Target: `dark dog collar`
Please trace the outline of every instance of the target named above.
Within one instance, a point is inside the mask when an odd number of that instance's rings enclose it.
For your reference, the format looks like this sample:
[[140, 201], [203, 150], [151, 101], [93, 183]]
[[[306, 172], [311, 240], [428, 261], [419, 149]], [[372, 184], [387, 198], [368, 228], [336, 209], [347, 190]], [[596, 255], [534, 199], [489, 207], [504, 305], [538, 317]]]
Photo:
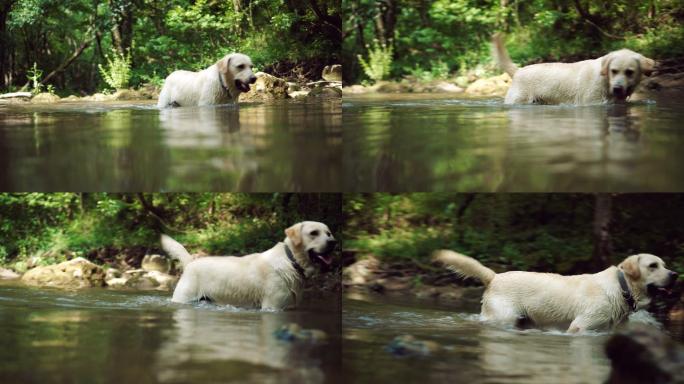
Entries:
[[631, 311], [636, 311], [636, 303], [632, 295], [623, 273], [622, 271], [618, 269], [617, 274], [618, 280], [621, 288], [621, 292], [624, 299], [628, 305]]
[[216, 71], [218, 72], [218, 77], [221, 88], [226, 92], [232, 97], [232, 95], [230, 92], [230, 91], [223, 82], [220, 71]]
[[296, 260], [292, 252], [287, 245], [287, 244], [283, 243], [284, 245], [286, 254], [292, 265], [301, 277], [302, 279], [306, 279], [306, 276], [304, 270], [301, 266]]

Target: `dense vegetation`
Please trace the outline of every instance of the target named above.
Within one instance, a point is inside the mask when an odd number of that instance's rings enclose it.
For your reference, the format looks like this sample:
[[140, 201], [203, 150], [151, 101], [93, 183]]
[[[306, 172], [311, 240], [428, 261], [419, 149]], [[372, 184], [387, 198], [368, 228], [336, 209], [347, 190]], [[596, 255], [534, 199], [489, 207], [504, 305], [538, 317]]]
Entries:
[[390, 53], [393, 59], [389, 75], [395, 78], [410, 75], [425, 79], [444, 77], [458, 71], [463, 72], [490, 61], [489, 50], [490, 37], [496, 30], [508, 34], [507, 46], [514, 61], [525, 64], [543, 61], [560, 61], [599, 57], [613, 49], [627, 47], [657, 59], [668, 59], [684, 56], [684, 3], [676, 0], [652, 0], [646, 1], [624, 0], [610, 1], [588, 0], [545, 0], [523, 1], [495, 0], [361, 0], [344, 2], [344, 67], [346, 80], [354, 82], [366, 79], [356, 55], [368, 56], [368, 52], [383, 44], [394, 49]]
[[498, 265], [502, 270], [515, 269], [567, 273], [595, 272], [611, 264], [616, 264], [627, 256], [637, 253], [651, 253], [662, 257], [670, 267], [684, 273], [684, 229], [681, 225], [681, 219], [684, 214], [684, 194], [627, 194], [605, 195], [575, 194], [467, 194], [419, 193], [397, 195], [387, 194], [351, 195], [345, 196], [344, 206], [345, 222], [345, 249], [360, 256], [371, 254], [388, 263], [406, 263], [421, 266], [429, 265], [429, 257], [434, 250], [442, 248], [452, 249], [476, 257], [489, 265]]
[[205, 0], [192, 1], [184, 0], [159, 1], [147, 0], [78, 0], [62, 1], [40, 0], [0, 0], [0, 90], [14, 90], [27, 84], [34, 64], [41, 73], [42, 85], [53, 85], [59, 93], [73, 91], [88, 92], [108, 88], [99, 66], [107, 67], [108, 59], [131, 57], [130, 85], [136, 86], [147, 82], [158, 84], [172, 71], [178, 69], [198, 70], [212, 64], [227, 53], [239, 51], [251, 56], [257, 69], [283, 76], [300, 75], [309, 78], [318, 78], [324, 65], [339, 62], [341, 31], [340, 2], [323, 0], [239, 0], [227, 1]]
[[100, 262], [107, 262], [122, 253], [135, 264], [147, 251], [159, 251], [159, 233], [163, 231], [175, 237], [193, 251], [209, 254], [244, 254], [265, 250], [284, 238], [284, 229], [300, 220], [312, 220], [326, 222], [334, 233], [341, 227], [341, 196], [333, 194], [219, 194], [212, 193], [187, 194], [28, 193], [24, 194], [0, 194], [0, 263], [22, 270], [30, 257], [32, 264], [49, 264], [62, 261], [67, 257], [82, 256]]

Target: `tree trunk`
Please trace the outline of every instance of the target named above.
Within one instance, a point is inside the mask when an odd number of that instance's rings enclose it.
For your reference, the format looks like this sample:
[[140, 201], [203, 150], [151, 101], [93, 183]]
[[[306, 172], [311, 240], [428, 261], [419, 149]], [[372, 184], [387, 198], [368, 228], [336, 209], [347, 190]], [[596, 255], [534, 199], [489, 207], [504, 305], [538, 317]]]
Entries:
[[7, 31], [7, 24], [6, 26], [7, 19], [15, 0], [2, 0], [0, 3], [0, 89], [8, 87], [11, 82], [11, 74], [10, 55], [12, 42]]
[[114, 46], [118, 53], [122, 55], [127, 53], [130, 49], [132, 43], [134, 18], [134, 3], [130, 0], [110, 0], [109, 5], [112, 12], [113, 25], [112, 30], [112, 41]]
[[376, 35], [379, 41], [383, 44], [388, 45], [391, 40], [393, 39], [395, 30], [397, 14], [397, 5], [396, 0], [378, 0], [376, 4], [378, 12], [375, 18], [376, 31]]
[[612, 240], [610, 230], [610, 224], [612, 217], [612, 196], [609, 194], [601, 193], [595, 195], [593, 231], [594, 245], [592, 261], [597, 269], [602, 269], [610, 265], [610, 258], [612, 254]]

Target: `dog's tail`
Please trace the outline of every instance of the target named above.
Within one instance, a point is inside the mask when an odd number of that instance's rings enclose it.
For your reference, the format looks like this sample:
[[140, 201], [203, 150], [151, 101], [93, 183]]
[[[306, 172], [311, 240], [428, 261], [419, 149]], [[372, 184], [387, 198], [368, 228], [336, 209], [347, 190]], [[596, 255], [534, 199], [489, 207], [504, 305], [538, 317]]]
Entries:
[[493, 270], [484, 266], [478, 261], [470, 257], [448, 250], [438, 250], [433, 255], [433, 260], [438, 261], [446, 265], [450, 269], [461, 276], [477, 278], [486, 286], [493, 280], [496, 274]]
[[161, 246], [164, 251], [170, 256], [175, 259], [179, 260], [183, 268], [194, 259], [185, 248], [179, 243], [168, 235], [161, 234]]
[[497, 33], [492, 36], [492, 55], [500, 69], [509, 74], [512, 78], [518, 69], [518, 68], [512, 61], [503, 43], [503, 37], [501, 33]]

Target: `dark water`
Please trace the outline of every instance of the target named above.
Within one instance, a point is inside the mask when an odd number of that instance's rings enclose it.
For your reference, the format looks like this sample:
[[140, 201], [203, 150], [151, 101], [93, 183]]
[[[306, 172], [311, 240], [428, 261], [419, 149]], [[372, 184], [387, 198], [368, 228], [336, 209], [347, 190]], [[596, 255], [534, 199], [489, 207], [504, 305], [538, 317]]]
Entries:
[[350, 191], [522, 191], [526, 192], [667, 191], [684, 191], [684, 95], [657, 96], [620, 106], [504, 106], [501, 99], [457, 99], [451, 96], [405, 94], [392, 96], [345, 97], [343, 105], [345, 188]]
[[[112, 291], [97, 289], [74, 292], [29, 288], [3, 284], [0, 288], [0, 333], [3, 337], [0, 352], [0, 383], [269, 383], [338, 383], [340, 376], [340, 334], [339, 299], [314, 300], [295, 311], [271, 312], [239, 310], [205, 304], [193, 306], [171, 304], [168, 294]], [[321, 345], [293, 344], [277, 340], [272, 333], [282, 325], [293, 321], [306, 328], [318, 328], [328, 333], [329, 342]]]
[[[343, 299], [343, 362], [346, 378], [354, 382], [421, 383], [540, 383], [600, 383], [605, 381], [610, 370], [610, 363], [604, 355], [604, 343], [610, 334], [601, 333], [572, 336], [563, 333], [533, 330], [521, 331], [498, 328], [477, 321], [481, 290], [474, 290], [467, 293], [460, 306], [447, 306], [430, 300], [404, 299], [352, 294]], [[395, 336], [411, 334], [418, 339], [436, 341], [446, 348], [430, 356], [396, 357], [384, 349]]]
[[87, 103], [18, 106], [12, 105], [0, 106], [0, 190], [7, 191], [243, 191], [247, 192], [298, 191], [324, 192], [341, 190], [341, 101], [335, 100], [310, 102], [287, 101], [275, 103], [198, 107], [159, 110], [151, 104]]

